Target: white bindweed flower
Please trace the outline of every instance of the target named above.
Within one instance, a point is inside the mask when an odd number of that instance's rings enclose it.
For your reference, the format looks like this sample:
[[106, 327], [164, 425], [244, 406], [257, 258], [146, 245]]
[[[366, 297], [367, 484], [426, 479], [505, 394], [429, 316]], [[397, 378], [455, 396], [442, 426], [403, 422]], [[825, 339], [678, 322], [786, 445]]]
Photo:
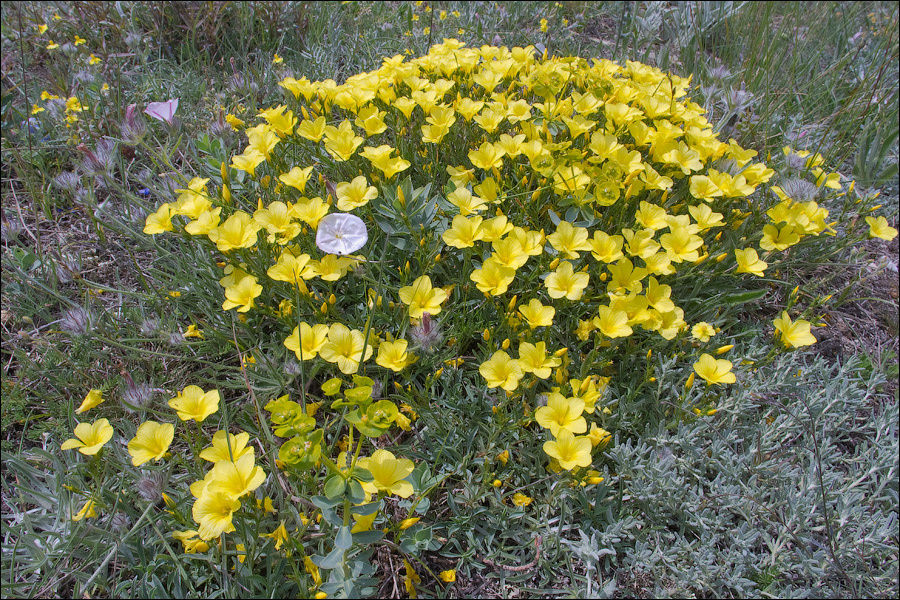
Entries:
[[325, 253], [340, 255], [347, 255], [363, 247], [366, 243], [368, 238], [366, 226], [360, 218], [354, 215], [346, 213], [332, 213], [319, 220], [316, 237], [316, 246]]
[[144, 111], [144, 113], [158, 120], [163, 121], [171, 125], [174, 120], [174, 115], [177, 110], [179, 102], [179, 99], [175, 98], [164, 102], [152, 102], [148, 104]]

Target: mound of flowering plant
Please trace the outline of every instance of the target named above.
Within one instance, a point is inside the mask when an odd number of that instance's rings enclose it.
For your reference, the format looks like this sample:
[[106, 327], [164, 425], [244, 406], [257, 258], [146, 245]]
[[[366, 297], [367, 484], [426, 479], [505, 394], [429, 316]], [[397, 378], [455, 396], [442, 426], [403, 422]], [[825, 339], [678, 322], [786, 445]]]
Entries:
[[[740, 383], [732, 361], [714, 357], [729, 351], [720, 334], [739, 318], [737, 303], [758, 299], [791, 249], [824, 234], [856, 235], [830, 219], [824, 203], [857, 201], [852, 185], [822, 168], [822, 156], [785, 149], [782, 180], [750, 150], [718, 137], [700, 106], [686, 96], [691, 81], [636, 62], [541, 57], [533, 48], [467, 47], [448, 39], [418, 59], [387, 58], [379, 69], [337, 82], [285, 78], [285, 103], [260, 112], [254, 124], [228, 119], [246, 135], [246, 148], [209, 177], [196, 178], [146, 219], [145, 234], [182, 235], [186, 242], [203, 245], [221, 273], [222, 311], [231, 311], [265, 352], [290, 354], [298, 365], [286, 378], [298, 380], [287, 395], [265, 399], [266, 423], [277, 441], [278, 468], [297, 494], [310, 498], [335, 530], [335, 551], [307, 562], [308, 570], [344, 568], [344, 581], [352, 577], [343, 558], [362, 532], [376, 528], [385, 496], [412, 497], [414, 463], [385, 447], [414, 426], [417, 412], [450, 368], [491, 399], [496, 413], [514, 414], [545, 454], [547, 467], [593, 485], [600, 481], [592, 467], [611, 438], [612, 409], [623, 400], [614, 364], [653, 351], [687, 354], [684, 366], [711, 386]], [[244, 433], [216, 431], [198, 456], [213, 466], [191, 487], [193, 527], [181, 534], [187, 551], [205, 551], [210, 541], [235, 530], [234, 515], [266, 478]], [[778, 349], [815, 343], [810, 327], [816, 304], [797, 312], [793, 298], [774, 324]], [[190, 385], [171, 404], [181, 419], [200, 422], [218, 409], [219, 396]], [[163, 457], [173, 434], [155, 423], [140, 429], [132, 443], [135, 464]], [[892, 236], [889, 225], [873, 219], [872, 235]]]

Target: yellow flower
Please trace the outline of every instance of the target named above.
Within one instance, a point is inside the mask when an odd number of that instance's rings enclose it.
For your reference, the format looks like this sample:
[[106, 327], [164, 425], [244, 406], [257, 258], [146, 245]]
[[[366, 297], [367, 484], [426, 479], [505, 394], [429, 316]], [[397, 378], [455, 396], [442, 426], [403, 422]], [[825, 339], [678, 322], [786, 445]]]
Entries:
[[240, 128], [245, 127], [245, 122], [234, 115], [230, 113], [225, 116], [225, 121], [231, 126], [234, 131], [238, 131]]
[[775, 226], [770, 224], [763, 227], [763, 236], [759, 244], [761, 248], [768, 251], [776, 250], [784, 250], [800, 241], [800, 235], [793, 226], [786, 224], [780, 229]]
[[608, 444], [611, 439], [611, 433], [600, 427], [598, 427], [596, 423], [592, 423], [587, 436], [590, 440], [592, 446], [597, 447], [601, 450]]
[[519, 361], [511, 358], [505, 351], [497, 350], [491, 357], [491, 358], [480, 365], [479, 370], [480, 374], [485, 378], [487, 386], [491, 388], [501, 387], [508, 392], [512, 392], [518, 387], [519, 381], [524, 375], [524, 372]]
[[451, 570], [446, 570], [439, 573], [440, 579], [446, 583], [454, 583], [456, 580], [456, 569], [449, 569]]
[[156, 212], [147, 216], [143, 233], [152, 235], [172, 231], [173, 225], [171, 220], [174, 215], [170, 203], [164, 203], [158, 207]]
[[74, 434], [78, 439], [67, 439], [61, 446], [61, 450], [76, 449], [84, 455], [96, 455], [103, 446], [112, 438], [114, 431], [107, 418], [103, 418], [93, 423], [80, 423], [75, 427]]
[[548, 30], [548, 21], [545, 17], [540, 20], [540, 31], [546, 33]]
[[408, 341], [404, 339], [400, 339], [392, 342], [382, 342], [379, 346], [376, 361], [378, 365], [396, 372], [401, 371], [416, 359], [407, 352]]
[[775, 327], [776, 337], [780, 336], [781, 340], [785, 347], [794, 348], [805, 346], [813, 345], [817, 340], [812, 334], [810, 330], [811, 326], [810, 322], [803, 320], [792, 321], [787, 311], [783, 311], [781, 317], [775, 319], [773, 323]]
[[693, 338], [702, 342], [708, 342], [712, 336], [716, 333], [714, 328], [709, 324], [705, 322], [699, 322], [692, 327], [691, 333]]
[[502, 165], [504, 153], [502, 149], [493, 145], [489, 142], [484, 142], [477, 150], [469, 151], [468, 156], [472, 165], [480, 169], [489, 170], [495, 168], [499, 169]]
[[411, 285], [400, 288], [398, 294], [401, 301], [409, 306], [409, 314], [411, 318], [421, 318], [424, 312], [434, 316], [441, 312], [441, 305], [448, 297], [447, 292], [440, 288], [433, 288], [430, 276], [424, 275], [417, 278]]
[[77, 35], [75, 35], [74, 41], [74, 45], [77, 46], [81, 45], [87, 42], [86, 41], [86, 40]]
[[768, 264], [760, 259], [755, 249], [751, 248], [745, 249], [734, 249], [738, 267], [735, 273], [747, 273], [762, 277]]
[[182, 421], [194, 420], [199, 423], [219, 410], [220, 392], [216, 389], [205, 392], [199, 387], [195, 385], [190, 385], [185, 388], [174, 398], [168, 401], [168, 405], [177, 411], [178, 416]]
[[254, 456], [254, 448], [248, 445], [249, 437], [249, 433], [243, 432], [236, 435], [219, 430], [215, 433], [212, 439], [211, 446], [204, 449], [199, 455], [201, 459], [214, 463], [222, 461], [235, 461], [247, 454]]
[[240, 501], [230, 494], [220, 491], [205, 491], [195, 502], [192, 509], [192, 515], [195, 521], [200, 525], [198, 533], [201, 539], [208, 540], [217, 538], [223, 533], [228, 533], [236, 530], [232, 521], [233, 513], [240, 508]]
[[514, 279], [516, 271], [512, 268], [501, 263], [497, 257], [493, 255], [483, 263], [481, 268], [473, 271], [470, 275], [470, 280], [476, 283], [477, 288], [485, 294], [494, 296], [504, 294]]
[[252, 177], [254, 176], [256, 167], [267, 159], [265, 155], [254, 147], [248, 147], [243, 154], [232, 157], [232, 161], [230, 167], [238, 170], [247, 172]]
[[204, 339], [203, 332], [195, 324], [190, 324], [183, 334], [183, 337], [188, 338], [195, 338]]
[[591, 463], [591, 451], [592, 447], [591, 440], [585, 436], [574, 436], [569, 430], [562, 430], [555, 440], [545, 442], [543, 446], [544, 452], [558, 461], [560, 466], [566, 470], [571, 470], [576, 467], [588, 467]]
[[303, 193], [308, 182], [314, 167], [310, 166], [306, 168], [302, 168], [298, 166], [295, 166], [287, 173], [279, 175], [279, 180]]
[[556, 232], [546, 237], [548, 242], [558, 251], [561, 257], [569, 259], [577, 259], [579, 256], [578, 252], [592, 249], [588, 239], [588, 229], [581, 227], [576, 227], [566, 221], [562, 221], [558, 224]]
[[221, 252], [226, 253], [234, 249], [249, 248], [257, 242], [257, 234], [262, 227], [248, 213], [238, 210], [223, 223], [208, 233], [209, 239], [216, 244]]
[[556, 310], [553, 306], [545, 306], [537, 299], [533, 297], [528, 304], [519, 307], [518, 311], [526, 320], [530, 328], [552, 326]]
[[580, 272], [575, 273], [572, 264], [568, 261], [562, 261], [557, 268], [546, 277], [544, 283], [550, 297], [556, 299], [565, 297], [570, 300], [577, 300], [581, 299], [584, 290], [587, 286], [589, 281], [589, 274]]
[[309, 360], [316, 357], [321, 349], [327, 341], [329, 330], [329, 326], [322, 324], [316, 324], [312, 326], [302, 321], [284, 341], [285, 347], [293, 351], [299, 360]]
[[[271, 537], [275, 542], [275, 549], [279, 550], [284, 543], [288, 541], [289, 536], [285, 526], [285, 522], [281, 521], [279, 526], [272, 533], [263, 535], [263, 537]], [[286, 550], [289, 555], [291, 550]]]
[[594, 324], [601, 332], [605, 336], [611, 338], [626, 337], [632, 335], [633, 331], [628, 324], [628, 316], [626, 312], [622, 310], [617, 310], [609, 306], [601, 305], [598, 309], [598, 317], [595, 317]]
[[375, 451], [371, 457], [359, 459], [359, 466], [369, 471], [373, 477], [373, 481], [362, 484], [364, 490], [369, 493], [375, 493], [382, 491], [404, 498], [411, 496], [414, 490], [412, 484], [404, 479], [414, 470], [414, 464], [411, 460], [402, 458], [398, 459], [389, 451], [381, 449]]
[[280, 64], [283, 62], [283, 58], [276, 53], [273, 56], [272, 63], [275, 64]]
[[898, 235], [898, 231], [896, 228], [890, 227], [885, 217], [881, 216], [876, 218], [870, 216], [865, 218], [870, 227], [869, 232], [869, 238], [879, 238], [887, 241], [891, 241]]
[[474, 216], [467, 218], [466, 216], [456, 215], [453, 219], [451, 227], [446, 230], [442, 235], [442, 240], [449, 246], [462, 249], [473, 246], [475, 241], [481, 240], [480, 226], [483, 220], [481, 216]]
[[199, 532], [196, 530], [187, 530], [185, 531], [173, 531], [172, 536], [183, 544], [183, 549], [186, 554], [199, 553], [206, 552], [209, 548], [208, 543], [198, 538]]
[[731, 371], [733, 364], [732, 362], [724, 359], [716, 359], [711, 355], [704, 353], [697, 362], [693, 365], [694, 371], [710, 385], [715, 384], [731, 384], [736, 382], [736, 377]]
[[519, 492], [516, 492], [512, 498], [512, 503], [516, 506], [528, 506], [533, 502], [533, 498]]
[[59, 44], [56, 43], [51, 40], [47, 45], [46, 48], [48, 50], [54, 50], [58, 48], [59, 48]]
[[96, 56], [92, 53], [91, 52], [89, 59], [89, 64], [92, 65], [98, 64], [103, 61], [102, 60]]
[[326, 361], [337, 364], [343, 374], [354, 374], [358, 369], [359, 363], [368, 360], [373, 352], [372, 346], [365, 343], [363, 333], [357, 330], [352, 330], [340, 323], [333, 323], [329, 329], [327, 342], [321, 347], [319, 354]]
[[33, 104], [31, 111], [31, 114], [34, 115], [44, 111], [46, 110], [42, 107], [38, 106], [37, 104]]
[[232, 461], [220, 461], [215, 463], [209, 474], [209, 483], [203, 494], [221, 492], [233, 497], [238, 498], [255, 490], [264, 482], [266, 475], [262, 469], [255, 465], [255, 458], [253, 454], [247, 453]]
[[127, 445], [129, 453], [132, 457], [132, 466], [139, 466], [151, 460], [160, 460], [168, 450], [174, 437], [174, 424], [161, 424], [154, 421], [147, 421], [138, 427], [135, 437], [130, 440]]
[[585, 406], [584, 400], [576, 397], [567, 398], [558, 392], [551, 392], [548, 396], [547, 405], [539, 408], [535, 411], [535, 420], [540, 426], [550, 430], [551, 434], [555, 437], [559, 437], [561, 431], [567, 431], [573, 434], [581, 434], [587, 431], [586, 419], [582, 416]]
[[336, 188], [337, 196], [337, 206], [339, 210], [346, 212], [365, 205], [371, 200], [378, 197], [378, 190], [373, 186], [369, 186], [366, 177], [361, 175], [356, 177], [350, 182], [345, 182], [337, 184]]
[[82, 403], [75, 411], [76, 414], [81, 414], [101, 404], [104, 400], [101, 389], [91, 389], [85, 397]]
[[86, 518], [96, 518], [98, 515], [95, 509], [96, 505], [95, 501], [89, 498], [82, 506], [76, 514], [72, 516], [71, 520], [76, 522]]
[[545, 342], [541, 341], [536, 344], [525, 342], [520, 343], [519, 348], [519, 362], [523, 371], [534, 374], [538, 378], [545, 379], [549, 377], [553, 368], [558, 367], [561, 363], [561, 359], [554, 357], [547, 357]]
[[246, 275], [232, 285], [225, 288], [225, 294], [226, 298], [222, 306], [223, 310], [229, 310], [233, 308], [237, 308], [237, 312], [242, 313], [248, 312], [255, 304], [255, 300], [262, 292], [263, 288], [258, 283], [256, 277], [250, 275]]
[[34, 25], [37, 29], [39, 35], [43, 34], [48, 30], [48, 26], [45, 24]]

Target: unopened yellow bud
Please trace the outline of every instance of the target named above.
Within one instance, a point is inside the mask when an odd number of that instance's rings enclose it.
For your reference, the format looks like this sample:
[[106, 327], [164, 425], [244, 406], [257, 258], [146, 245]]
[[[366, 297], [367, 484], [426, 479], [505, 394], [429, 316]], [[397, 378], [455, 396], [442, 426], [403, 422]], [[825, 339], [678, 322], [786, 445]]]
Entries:
[[566, 346], [555, 351], [554, 354], [555, 357], [560, 357], [564, 356], [568, 353], [568, 349]]
[[707, 416], [712, 416], [716, 414], [718, 409], [710, 409], [706, 411]]
[[508, 311], [512, 312], [515, 309], [517, 300], [517, 295], [514, 295], [508, 304]]
[[336, 302], [336, 298], [335, 294], [332, 293], [329, 297], [328, 299], [328, 303], [331, 304], [335, 304]]
[[717, 241], [719, 241], [722, 235], [722, 232], [718, 232], [714, 239]]
[[230, 204], [232, 200], [232, 196], [230, 191], [227, 185], [223, 184], [222, 191], [223, 202]]
[[556, 258], [550, 263], [549, 268], [550, 270], [556, 269], [559, 264], [560, 260], [559, 258]]
[[309, 113], [305, 106], [302, 106], [301, 109], [301, 114], [303, 115], [304, 119], [309, 119]]
[[509, 338], [505, 338], [507, 339], [504, 339], [501, 345], [501, 346], [503, 350], [507, 350], [510, 346], [511, 342]]
[[540, 196], [540, 189], [538, 189], [533, 192], [531, 196], [532, 201], [536, 201]]
[[229, 172], [225, 162], [220, 162], [220, 171], [221, 177], [223, 184], [227, 182], [229, 178]]
[[493, 480], [492, 485], [494, 488], [499, 488], [502, 486], [502, 482], [498, 479], [494, 479], [496, 480]]
[[604, 272], [600, 274], [600, 277], [599, 277], [602, 282], [605, 282], [608, 278], [608, 276], [606, 272]]
[[397, 198], [401, 205], [404, 206], [406, 202], [405, 195], [401, 186], [398, 186], [397, 191]]
[[733, 348], [735, 346], [732, 344], [728, 345], [725, 345], [720, 347], [716, 349], [715, 354], [720, 355], [727, 352]]
[[485, 328], [482, 333], [483, 340], [485, 341], [489, 341], [491, 337], [490, 331], [489, 328]]
[[436, 379], [440, 377], [442, 374], [445, 368], [441, 367], [434, 373], [434, 378]]
[[323, 314], [327, 314], [328, 308], [328, 304], [327, 302], [323, 302], [320, 308], [320, 310]]
[[442, 257], [440, 253], [439, 253], [435, 256], [434, 261], [435, 263], [440, 262]]
[[413, 517], [404, 520], [400, 522], [399, 527], [400, 530], [404, 530], [419, 522], [420, 517]]
[[720, 262], [726, 258], [728, 254], [723, 252], [715, 256], [715, 262]]
[[410, 267], [410, 262], [407, 260], [404, 266], [404, 270], [408, 273], [410, 271], [411, 265]]
[[646, 359], [649, 360], [652, 356], [652, 349], [648, 349], [646, 356]]
[[686, 390], [691, 388], [694, 382], [695, 378], [695, 373], [691, 372], [685, 384], [685, 388]]
[[497, 414], [499, 410], [499, 407], [495, 405], [493, 406], [492, 407], [492, 412], [493, 414]]
[[604, 478], [599, 476], [592, 476], [588, 478], [587, 478], [586, 482], [590, 485], [596, 485], [602, 483], [604, 480]]

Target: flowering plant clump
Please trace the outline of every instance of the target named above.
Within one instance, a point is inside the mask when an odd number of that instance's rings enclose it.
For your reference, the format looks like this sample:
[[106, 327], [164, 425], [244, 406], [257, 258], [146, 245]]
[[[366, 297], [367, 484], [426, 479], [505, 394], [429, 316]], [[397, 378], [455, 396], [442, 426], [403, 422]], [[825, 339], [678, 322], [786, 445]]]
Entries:
[[[259, 112], [256, 123], [225, 118], [247, 141], [216, 173], [194, 178], [145, 219], [146, 235], [174, 234], [204, 247], [219, 273], [221, 307], [268, 357], [287, 356], [300, 390], [267, 399], [257, 407], [261, 430], [271, 431], [277, 470], [312, 502], [335, 532], [335, 552], [303, 561], [309, 574], [321, 585], [318, 568], [341, 570], [351, 579], [344, 557], [352, 543], [389, 521], [385, 498], [408, 499], [428, 485], [414, 462], [384, 447], [410, 429], [447, 368], [490, 400], [497, 417], [513, 414], [550, 469], [586, 486], [603, 482], [596, 467], [615, 430], [612, 409], [625, 398], [616, 379], [616, 363], [657, 351], [678, 356], [690, 389], [697, 374], [709, 384], [699, 399], [686, 393], [677, 401], [707, 405], [718, 386], [741, 383], [743, 363], [713, 357], [732, 349], [721, 341], [738, 317], [735, 306], [761, 297], [790, 253], [825, 234], [864, 238], [848, 224], [829, 220], [828, 204], [862, 202], [852, 183], [824, 169], [822, 155], [784, 148], [784, 178], [733, 139], [720, 139], [701, 107], [687, 96], [692, 81], [637, 62], [542, 57], [533, 47], [469, 47], [449, 38], [421, 58], [387, 57], [379, 69], [338, 82], [283, 78], [284, 103]], [[267, 480], [247, 433], [221, 429], [195, 457], [213, 464], [190, 488], [192, 521], [183, 516], [177, 536], [188, 553], [206, 552], [220, 536], [236, 531], [234, 515], [253, 511], [246, 499]], [[774, 325], [773, 353], [816, 343], [812, 327], [824, 298], [800, 307], [793, 293]], [[203, 431], [203, 422], [226, 404], [218, 392], [191, 385], [168, 402], [183, 427]], [[147, 421], [128, 445], [134, 467], [166, 459], [176, 426]], [[112, 435], [83, 430], [65, 446], [96, 454]], [[302, 549], [282, 523], [270, 536], [285, 553]], [[871, 236], [887, 239], [897, 234], [883, 219], [871, 219]], [[420, 527], [411, 515], [396, 528], [397, 534]], [[532, 498], [516, 492], [512, 506], [527, 507]]]

